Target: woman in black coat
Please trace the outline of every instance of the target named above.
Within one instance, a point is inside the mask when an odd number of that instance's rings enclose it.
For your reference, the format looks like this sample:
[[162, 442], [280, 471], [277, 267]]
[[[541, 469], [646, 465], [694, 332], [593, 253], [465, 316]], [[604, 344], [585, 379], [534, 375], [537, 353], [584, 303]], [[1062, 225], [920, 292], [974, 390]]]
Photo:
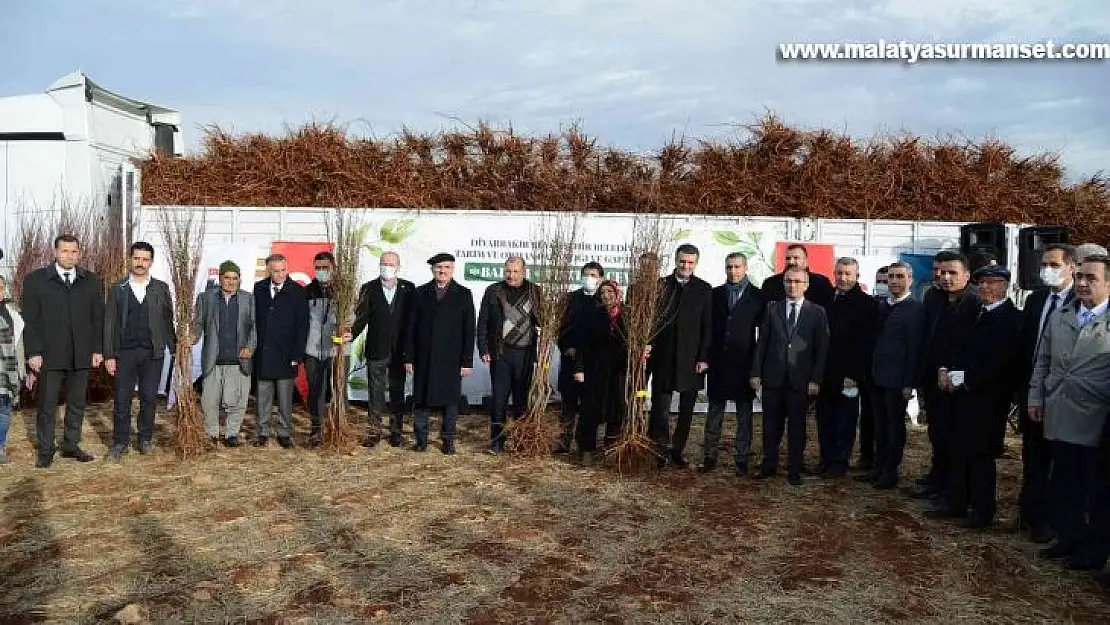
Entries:
[[601, 423], [605, 423], [605, 447], [613, 445], [619, 437], [625, 410], [625, 383], [627, 371], [627, 330], [619, 287], [613, 280], [607, 280], [599, 286], [600, 307], [583, 315], [583, 329], [575, 357], [576, 380], [583, 383], [581, 415], [577, 434], [578, 448], [584, 463], [592, 462], [597, 443], [597, 429]]

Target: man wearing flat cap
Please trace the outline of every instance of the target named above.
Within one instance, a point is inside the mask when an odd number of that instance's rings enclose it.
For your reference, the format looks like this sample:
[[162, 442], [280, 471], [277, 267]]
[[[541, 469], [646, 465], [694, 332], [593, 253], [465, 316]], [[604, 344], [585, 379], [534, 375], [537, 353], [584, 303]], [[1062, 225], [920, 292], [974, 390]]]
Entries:
[[447, 253], [440, 253], [428, 259], [434, 278], [417, 288], [411, 311], [402, 358], [406, 371], [413, 374], [414, 424], [414, 451], [425, 452], [428, 445], [429, 409], [442, 409], [441, 435], [442, 453], [455, 454], [455, 428], [461, 392], [461, 378], [471, 375], [475, 348], [475, 310], [471, 291], [453, 280], [455, 258]]
[[251, 382], [252, 358], [256, 345], [254, 298], [250, 292], [241, 289], [241, 269], [229, 259], [219, 265], [219, 287], [209, 289], [197, 296], [195, 308], [194, 342], [204, 341], [201, 352], [203, 388], [201, 400], [205, 416], [205, 429], [213, 444], [218, 443], [220, 432], [219, 414], [222, 407], [227, 414], [225, 445], [229, 447], [239, 447], [239, 434], [246, 410]]
[[1008, 415], [1019, 378], [1022, 316], [1007, 296], [1011, 275], [1006, 268], [996, 265], [985, 265], [976, 270], [971, 279], [977, 284], [981, 306], [977, 314], [955, 328], [954, 343], [950, 361], [946, 362], [947, 374], [940, 376], [940, 390], [950, 396], [952, 420], [951, 424], [949, 486], [939, 507], [926, 513], [926, 517], [958, 519], [959, 525], [966, 528], [985, 528], [992, 524], [996, 509], [996, 458], [1001, 455]]

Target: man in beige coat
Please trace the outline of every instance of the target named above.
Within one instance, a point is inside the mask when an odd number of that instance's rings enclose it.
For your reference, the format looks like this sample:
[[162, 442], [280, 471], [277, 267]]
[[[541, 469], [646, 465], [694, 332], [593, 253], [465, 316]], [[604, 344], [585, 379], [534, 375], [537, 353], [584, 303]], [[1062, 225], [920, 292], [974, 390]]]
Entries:
[[[1053, 466], [1050, 481], [1050, 496], [1055, 517], [1052, 523], [1058, 535], [1057, 543], [1041, 552], [1044, 557], [1067, 560], [1070, 569], [1101, 569], [1107, 558], [1107, 545], [1092, 530], [1100, 533], [1108, 519], [1102, 517], [1110, 505], [1106, 496], [1105, 475], [1100, 475], [1100, 446], [1103, 442], [1110, 406], [1110, 318], [1105, 314], [1110, 293], [1110, 256], [1090, 256], [1083, 260], [1075, 276], [1076, 298], [1056, 311], [1047, 323], [1036, 357], [1028, 395], [1029, 416], [1035, 423], [1043, 420], [1045, 437], [1052, 447]], [[1094, 501], [1090, 522], [1085, 518], [1089, 501]]]

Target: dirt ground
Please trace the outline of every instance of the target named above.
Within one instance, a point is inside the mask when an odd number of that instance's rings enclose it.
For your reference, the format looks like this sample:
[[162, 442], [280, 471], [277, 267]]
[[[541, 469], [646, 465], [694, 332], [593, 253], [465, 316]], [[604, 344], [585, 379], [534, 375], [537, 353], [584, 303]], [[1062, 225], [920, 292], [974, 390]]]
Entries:
[[[604, 468], [582, 468], [562, 459], [528, 462], [483, 454], [488, 421], [480, 414], [461, 417], [459, 455], [445, 457], [434, 446], [424, 454], [382, 446], [343, 457], [277, 447], [221, 449], [198, 461], [179, 462], [168, 448], [167, 416], [159, 415], [160, 452], [153, 456], [128, 455], [121, 464], [101, 460], [111, 438], [110, 404], [89, 409], [83, 445], [99, 459], [86, 465], [59, 458], [50, 470], [34, 470], [30, 412], [15, 416], [10, 441], [11, 463], [0, 468], [0, 623], [106, 623], [118, 614], [152, 622], [301, 623], [411, 622], [432, 623], [677, 623], [1055, 622], [1110, 622], [1110, 599], [1086, 576], [1034, 558], [1036, 548], [1001, 527], [975, 533], [920, 518], [924, 506], [897, 492], [878, 492], [847, 479], [835, 483], [808, 476], [804, 485], [736, 479], [729, 465], [708, 476], [696, 474], [703, 418], [697, 418], [687, 453], [692, 467], [632, 478]], [[1001, 516], [1012, 515], [1019, 475], [1016, 440], [1010, 440], [1010, 458], [1000, 462]], [[927, 447], [923, 429], [912, 429], [907, 473], [920, 475]], [[308, 417], [297, 413], [298, 443], [303, 443]], [[812, 433], [808, 455], [817, 453]]]

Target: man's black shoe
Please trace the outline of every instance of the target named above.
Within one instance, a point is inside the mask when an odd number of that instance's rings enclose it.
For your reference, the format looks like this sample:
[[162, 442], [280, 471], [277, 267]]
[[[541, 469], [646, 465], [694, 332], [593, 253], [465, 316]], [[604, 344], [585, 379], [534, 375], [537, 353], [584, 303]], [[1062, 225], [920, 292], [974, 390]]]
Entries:
[[48, 468], [52, 465], [53, 459], [53, 455], [49, 456], [38, 456], [36, 459], [36, 468]]
[[114, 445], [110, 450], [106, 457], [107, 460], [114, 461], [122, 460], [122, 457], [129, 452], [128, 448], [124, 445]]
[[937, 520], [962, 518], [966, 516], [966, 513], [955, 510], [945, 507], [940, 507], [927, 510], [923, 513], [924, 518]]
[[1055, 538], [1055, 533], [1046, 526], [1040, 525], [1029, 528], [1029, 540], [1036, 544], [1046, 544], [1050, 542]]
[[873, 482], [873, 485], [876, 490], [893, 490], [897, 488], [899, 480], [897, 475], [890, 474], [879, 477], [876, 481]]
[[237, 436], [232, 436], [226, 438], [224, 442], [225, 446], [229, 448], [236, 448], [240, 446], [240, 443]]
[[253, 446], [258, 447], [265, 447], [268, 443], [268, 436], [259, 436], [252, 442]]
[[696, 469], [700, 473], [707, 473], [713, 471], [716, 467], [716, 459], [705, 459], [701, 465]]
[[391, 434], [389, 437], [389, 446], [396, 448], [402, 446], [402, 439], [401, 435], [395, 434]]
[[688, 466], [688, 462], [681, 455], [672, 453], [670, 456], [670, 462], [674, 464], [676, 468], [681, 469], [686, 469]]
[[797, 474], [790, 474], [788, 477], [788, 481], [790, 485], [795, 486], [799, 486], [803, 483], [801, 475]]
[[861, 475], [856, 476], [852, 479], [857, 482], [874, 484], [878, 481], [880, 477], [877, 473], [873, 472], [868, 472], [868, 473]]
[[62, 451], [60, 455], [64, 458], [74, 459], [79, 462], [84, 463], [92, 461], [96, 458], [93, 455], [79, 448], [69, 451]]
[[294, 444], [292, 439], [288, 437], [279, 437], [278, 440], [280, 446], [285, 449], [290, 449], [294, 447]]

